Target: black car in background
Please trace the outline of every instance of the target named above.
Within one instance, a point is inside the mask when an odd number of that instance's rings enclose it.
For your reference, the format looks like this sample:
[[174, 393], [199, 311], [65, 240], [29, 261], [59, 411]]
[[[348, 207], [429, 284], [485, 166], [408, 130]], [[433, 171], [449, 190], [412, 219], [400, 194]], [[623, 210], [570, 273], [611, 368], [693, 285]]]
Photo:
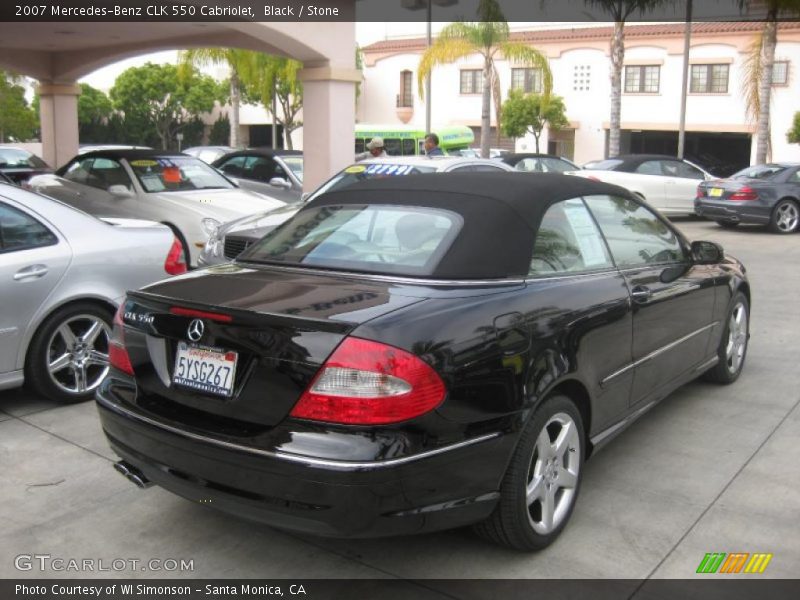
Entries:
[[52, 169], [40, 158], [34, 154], [26, 150], [19, 148], [7, 146], [0, 146], [0, 172], [14, 183], [21, 184], [26, 181], [32, 176], [45, 173], [51, 173]]
[[695, 201], [695, 210], [697, 214], [714, 220], [723, 227], [737, 227], [740, 223], [766, 225], [772, 232], [784, 234], [796, 232], [800, 226], [800, 163], [771, 163], [746, 168], [728, 178], [703, 182], [699, 184]]
[[465, 173], [376, 178], [318, 196], [230, 264], [213, 267], [129, 293], [117, 315], [110, 354], [111, 372], [96, 395], [102, 426], [120, 461], [115, 467], [140, 487], [154, 483], [189, 499], [282, 528], [331, 536], [376, 536], [429, 531], [474, 523], [480, 535], [513, 548], [530, 551], [550, 544], [565, 526], [577, 500], [585, 459], [674, 389], [701, 375], [723, 384], [735, 381], [743, 368], [747, 348], [750, 289], [742, 265], [711, 242], [689, 242], [667, 221], [622, 188], [577, 177], [552, 174]]

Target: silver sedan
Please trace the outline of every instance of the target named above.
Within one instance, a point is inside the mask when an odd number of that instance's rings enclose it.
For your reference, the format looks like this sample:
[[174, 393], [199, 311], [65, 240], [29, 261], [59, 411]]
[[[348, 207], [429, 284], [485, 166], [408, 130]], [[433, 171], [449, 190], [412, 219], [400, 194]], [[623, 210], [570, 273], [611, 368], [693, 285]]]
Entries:
[[158, 223], [125, 219], [100, 220], [55, 200], [11, 185], [0, 183], [0, 375], [0, 389], [16, 387], [26, 382], [41, 394], [59, 401], [70, 402], [90, 398], [108, 371], [109, 353], [112, 349], [111, 329], [114, 312], [127, 291], [187, 271], [180, 246], [169, 228]]
[[219, 224], [246, 215], [285, 206], [284, 202], [255, 192], [241, 189], [213, 168], [196, 158], [184, 155], [153, 150], [119, 149], [93, 152], [77, 156], [54, 174], [34, 177], [28, 181], [31, 188], [56, 198], [98, 217], [142, 218], [163, 223], [171, 228], [181, 243], [190, 265], [194, 266], [212, 228]]

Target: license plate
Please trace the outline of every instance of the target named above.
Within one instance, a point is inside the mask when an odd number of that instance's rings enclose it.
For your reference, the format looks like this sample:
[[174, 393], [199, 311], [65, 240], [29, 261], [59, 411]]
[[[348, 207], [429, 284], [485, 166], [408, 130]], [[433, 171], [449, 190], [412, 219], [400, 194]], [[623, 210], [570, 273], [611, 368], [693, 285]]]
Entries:
[[238, 355], [236, 352], [190, 344], [182, 341], [178, 343], [173, 376], [174, 384], [210, 394], [228, 397], [232, 396]]
[[709, 194], [709, 196], [714, 197], [720, 197], [724, 194], [724, 190], [720, 188], [711, 188]]

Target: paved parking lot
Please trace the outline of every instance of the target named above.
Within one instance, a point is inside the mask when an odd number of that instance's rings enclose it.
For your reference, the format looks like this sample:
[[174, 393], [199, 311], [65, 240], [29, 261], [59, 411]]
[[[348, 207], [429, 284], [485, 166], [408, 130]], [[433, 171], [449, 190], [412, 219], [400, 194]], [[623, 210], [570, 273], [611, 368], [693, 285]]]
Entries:
[[[775, 554], [763, 577], [796, 577], [800, 556], [800, 374], [800, 320], [796, 314], [800, 289], [800, 234], [781, 238], [757, 229], [723, 230], [711, 222], [687, 220], [677, 222], [690, 238], [715, 240], [747, 264], [753, 291], [751, 342], [744, 374], [729, 388], [698, 382], [686, 386], [656, 407], [587, 464], [581, 496], [571, 522], [556, 544], [540, 554], [520, 554], [490, 545], [461, 530], [414, 537], [373, 540], [332, 540], [287, 533], [238, 520], [154, 488], [141, 492], [111, 469], [114, 458], [103, 437], [93, 403], [61, 407], [21, 391], [0, 392], [0, 577], [127, 576], [305, 578], [690, 578], [706, 552], [769, 552]], [[193, 559], [195, 571], [182, 573], [123, 571], [90, 574], [15, 570], [14, 556], [35, 553], [70, 559]]]

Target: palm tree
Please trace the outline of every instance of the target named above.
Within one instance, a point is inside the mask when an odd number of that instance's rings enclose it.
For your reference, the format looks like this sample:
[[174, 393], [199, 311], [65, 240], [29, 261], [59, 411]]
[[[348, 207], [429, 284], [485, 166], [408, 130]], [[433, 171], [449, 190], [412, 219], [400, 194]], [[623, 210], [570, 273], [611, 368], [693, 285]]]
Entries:
[[182, 65], [202, 66], [207, 65], [226, 65], [229, 70], [230, 100], [231, 105], [230, 122], [230, 146], [235, 148], [239, 146], [239, 118], [241, 91], [240, 73], [253, 59], [253, 51], [228, 48], [195, 48], [182, 51], [180, 55], [180, 61]]
[[614, 21], [614, 32], [610, 44], [611, 66], [611, 110], [609, 130], [609, 140], [608, 157], [618, 156], [620, 151], [621, 95], [622, 91], [622, 72], [624, 61], [625, 48], [624, 41], [624, 29], [625, 23], [635, 12], [644, 13], [669, 0], [586, 0], [587, 4], [596, 5], [612, 17]]
[[481, 122], [481, 157], [489, 158], [490, 134], [490, 111], [493, 97], [498, 128], [501, 120], [501, 108], [502, 100], [498, 74], [495, 67], [495, 61], [501, 55], [507, 60], [540, 69], [542, 74], [544, 96], [548, 98], [552, 88], [552, 76], [547, 59], [540, 51], [525, 44], [510, 41], [510, 29], [496, 0], [480, 0], [478, 11], [480, 22], [456, 22], [444, 27], [435, 41], [423, 54], [418, 67], [418, 88], [422, 98], [426, 78], [435, 66], [452, 63], [457, 60], [473, 54], [480, 54], [483, 58], [483, 80]]

